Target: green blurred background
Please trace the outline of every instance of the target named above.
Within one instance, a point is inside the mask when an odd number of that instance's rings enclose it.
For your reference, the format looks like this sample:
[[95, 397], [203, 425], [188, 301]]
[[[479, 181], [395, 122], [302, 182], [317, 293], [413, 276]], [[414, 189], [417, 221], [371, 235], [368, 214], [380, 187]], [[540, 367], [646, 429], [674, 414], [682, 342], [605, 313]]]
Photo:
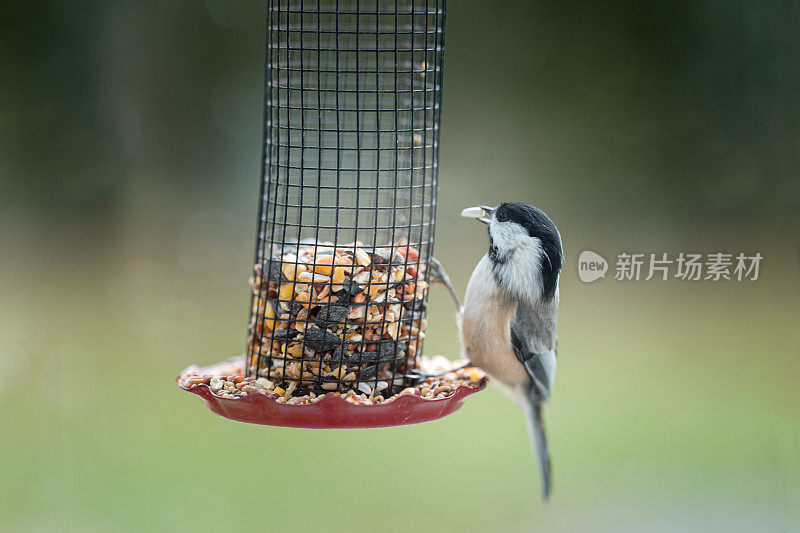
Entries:
[[[472, 267], [486, 249], [485, 229], [457, 217], [462, 206], [514, 199], [539, 204], [555, 219], [565, 239], [566, 264], [561, 283], [560, 358], [556, 390], [548, 416], [556, 489], [550, 505], [539, 504], [538, 476], [520, 411], [494, 387], [471, 399], [459, 413], [436, 423], [384, 430], [314, 431], [247, 426], [216, 417], [174, 385], [173, 376], [190, 363], [211, 364], [244, 349], [261, 143], [264, 4], [254, 0], [91, 0], [26, 2], [6, 0], [0, 11], [0, 531], [145, 531], [245, 529], [307, 531], [800, 531], [800, 16], [800, 3], [793, 0], [754, 2], [489, 2], [450, 0], [448, 19], [437, 253], [462, 292]], [[764, 257], [758, 282], [603, 281], [584, 285], [577, 278], [577, 255], [588, 247], [612, 260], [619, 252], [760, 252]], [[426, 351], [456, 357], [459, 351], [451, 306], [444, 292], [434, 291]]]

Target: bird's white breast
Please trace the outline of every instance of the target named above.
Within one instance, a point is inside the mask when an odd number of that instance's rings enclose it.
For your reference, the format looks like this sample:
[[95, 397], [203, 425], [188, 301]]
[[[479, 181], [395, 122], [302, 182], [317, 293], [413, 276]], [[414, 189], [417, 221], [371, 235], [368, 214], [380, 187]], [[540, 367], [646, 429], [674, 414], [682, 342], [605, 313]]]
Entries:
[[485, 371], [492, 377], [513, 389], [527, 382], [529, 378], [523, 366], [514, 355], [510, 339], [510, 322], [516, 310], [516, 303], [497, 289], [491, 269], [491, 263], [488, 256], [484, 256], [475, 269], [467, 287], [461, 323], [461, 336], [463, 357], [469, 360]]

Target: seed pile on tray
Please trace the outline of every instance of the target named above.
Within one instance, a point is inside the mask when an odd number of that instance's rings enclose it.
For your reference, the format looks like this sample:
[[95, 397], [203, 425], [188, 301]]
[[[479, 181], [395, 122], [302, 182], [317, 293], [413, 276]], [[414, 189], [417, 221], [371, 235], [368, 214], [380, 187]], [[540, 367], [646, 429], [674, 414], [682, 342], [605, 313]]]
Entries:
[[[241, 398], [251, 394], [263, 394], [273, 398], [279, 403], [290, 405], [299, 405], [316, 403], [328, 395], [340, 396], [350, 403], [368, 405], [387, 403], [403, 395], [415, 395], [427, 399], [441, 399], [449, 397], [461, 386], [477, 389], [483, 384], [485, 373], [474, 367], [460, 368], [439, 376], [426, 379], [413, 386], [401, 389], [391, 396], [386, 393], [389, 384], [381, 390], [350, 390], [344, 393], [308, 391], [302, 394], [293, 382], [284, 388], [263, 377], [255, 379], [244, 377], [244, 363], [242, 357], [235, 357], [213, 366], [203, 368], [192, 366], [183, 371], [179, 379], [180, 386], [191, 388], [206, 384], [216, 396], [229, 399]], [[418, 357], [419, 369], [430, 374], [441, 372], [458, 364], [440, 356], [428, 357]]]
[[425, 265], [419, 261], [419, 252], [404, 241], [376, 250], [366, 249], [361, 243], [339, 246], [328, 243], [315, 243], [283, 248], [263, 263], [256, 264], [252, 284], [254, 292], [253, 311], [250, 328], [248, 377], [264, 378], [278, 389], [296, 391], [301, 395], [351, 391], [390, 396], [400, 391], [406, 383], [404, 374], [415, 367], [420, 340], [424, 337], [426, 301]]

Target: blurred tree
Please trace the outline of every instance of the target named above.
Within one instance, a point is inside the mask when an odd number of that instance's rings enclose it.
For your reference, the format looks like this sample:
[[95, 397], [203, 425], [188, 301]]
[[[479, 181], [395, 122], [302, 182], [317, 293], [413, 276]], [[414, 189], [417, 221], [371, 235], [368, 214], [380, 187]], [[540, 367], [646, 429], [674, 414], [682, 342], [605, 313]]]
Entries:
[[[587, 199], [666, 210], [689, 207], [714, 213], [735, 212], [744, 208], [798, 208], [800, 204], [800, 46], [800, 3], [783, 1], [767, 3], [678, 2], [560, 3], [463, 1], [449, 3], [445, 111], [444, 166], [450, 154], [481, 154], [477, 141], [482, 135], [502, 139], [506, 152], [486, 154], [495, 159], [510, 159], [523, 168], [535, 159], [546, 171], [535, 179], [563, 184], [564, 191], [583, 190]], [[260, 135], [264, 25], [263, 2], [252, 0], [157, 1], [83, 0], [72, 2], [7, 0], [0, 5], [0, 69], [0, 204], [56, 209], [103, 208], [122, 198], [129, 180], [168, 180], [172, 188], [215, 195], [236, 186], [251, 195], [258, 180], [231, 182], [236, 171], [257, 172]], [[468, 171], [463, 180], [482, 180], [482, 174]]]
[[97, 1], [55, 2], [33, 2], [11, 1], [0, 4], [0, 53], [2, 70], [0, 90], [0, 201], [46, 208], [89, 208], [102, 206], [118, 192], [122, 183], [119, 178], [125, 165], [119, 142], [120, 136], [111, 112], [104, 104], [108, 99], [102, 79], [104, 2]]

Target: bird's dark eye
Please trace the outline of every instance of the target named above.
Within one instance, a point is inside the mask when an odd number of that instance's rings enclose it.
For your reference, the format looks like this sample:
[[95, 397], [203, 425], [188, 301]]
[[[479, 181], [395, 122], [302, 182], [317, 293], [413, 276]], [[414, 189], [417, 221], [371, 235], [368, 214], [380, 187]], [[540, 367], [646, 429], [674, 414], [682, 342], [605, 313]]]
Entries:
[[500, 222], [504, 222], [508, 220], [508, 216], [506, 212], [504, 211], [499, 211], [496, 216], [496, 219]]

